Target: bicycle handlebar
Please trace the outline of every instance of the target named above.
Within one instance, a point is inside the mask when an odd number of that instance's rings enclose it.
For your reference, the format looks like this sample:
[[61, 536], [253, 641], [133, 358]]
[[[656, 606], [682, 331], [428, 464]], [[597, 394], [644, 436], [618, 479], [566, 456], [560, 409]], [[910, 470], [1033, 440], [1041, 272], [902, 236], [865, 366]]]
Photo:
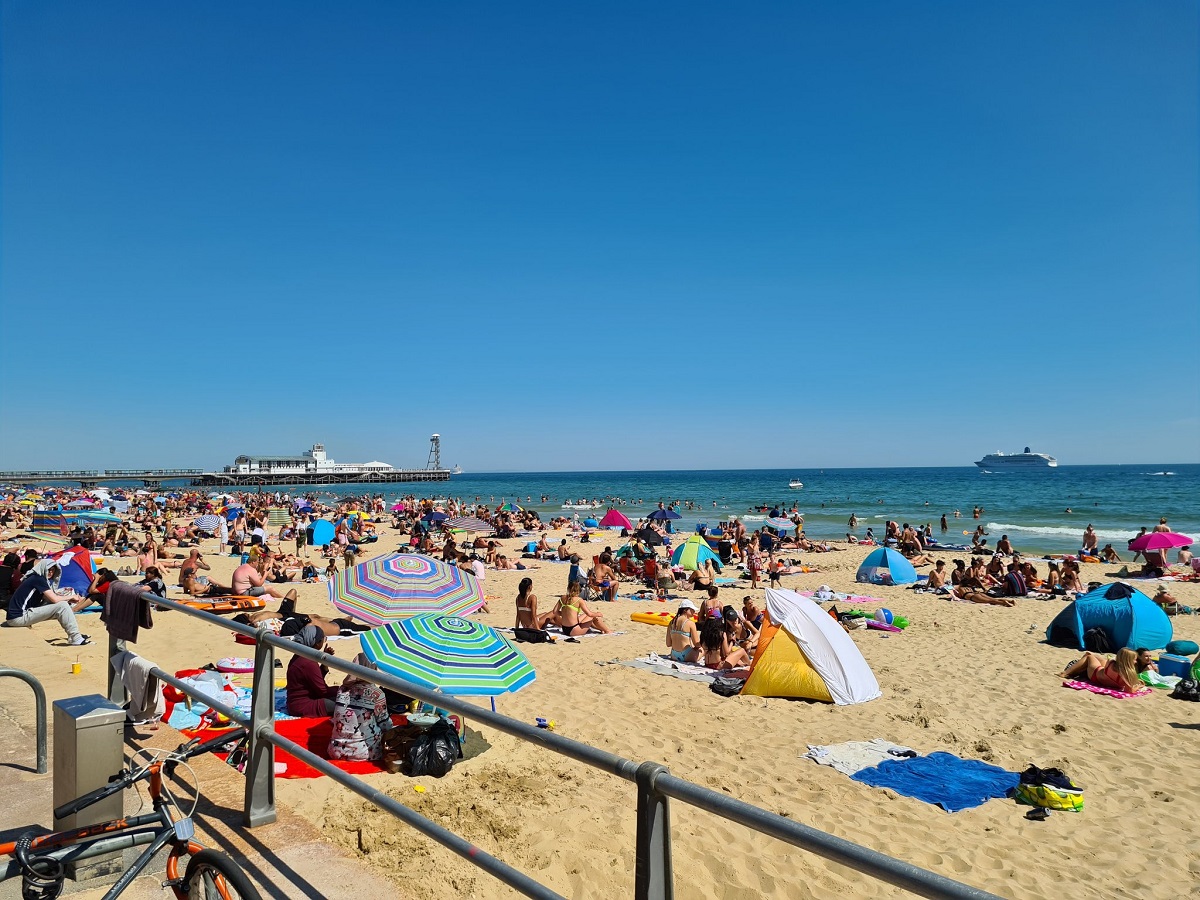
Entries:
[[132, 782], [131, 774], [126, 770], [122, 770], [111, 778], [108, 784], [85, 794], [55, 809], [53, 813], [55, 819], [63, 819], [113, 794], [125, 790]]
[[[136, 774], [124, 769], [111, 777], [106, 785], [89, 792], [55, 809], [53, 814], [56, 819], [63, 819], [116, 793], [124, 790], [148, 774], [148, 769]], [[180, 745], [169, 756], [163, 765], [170, 771], [173, 762], [193, 758], [219, 749], [229, 744], [240, 740], [248, 735], [248, 728], [239, 727], [223, 733], [217, 737], [202, 743], [195, 739]]]

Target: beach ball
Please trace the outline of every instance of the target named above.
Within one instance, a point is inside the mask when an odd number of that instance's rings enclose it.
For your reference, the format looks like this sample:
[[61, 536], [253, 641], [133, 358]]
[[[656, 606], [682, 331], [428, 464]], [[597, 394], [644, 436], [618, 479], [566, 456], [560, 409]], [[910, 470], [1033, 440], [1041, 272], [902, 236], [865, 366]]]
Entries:
[[894, 617], [892, 611], [886, 608], [879, 608], [874, 614], [874, 620], [889, 625], [893, 624]]

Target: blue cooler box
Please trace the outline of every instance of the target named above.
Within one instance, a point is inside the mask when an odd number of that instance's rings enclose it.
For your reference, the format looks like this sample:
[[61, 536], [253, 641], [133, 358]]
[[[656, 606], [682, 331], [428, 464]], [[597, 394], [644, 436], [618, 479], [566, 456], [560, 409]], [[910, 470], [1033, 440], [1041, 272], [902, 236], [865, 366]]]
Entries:
[[1189, 658], [1164, 653], [1159, 656], [1158, 661], [1159, 674], [1165, 676], [1190, 677], [1192, 662]]

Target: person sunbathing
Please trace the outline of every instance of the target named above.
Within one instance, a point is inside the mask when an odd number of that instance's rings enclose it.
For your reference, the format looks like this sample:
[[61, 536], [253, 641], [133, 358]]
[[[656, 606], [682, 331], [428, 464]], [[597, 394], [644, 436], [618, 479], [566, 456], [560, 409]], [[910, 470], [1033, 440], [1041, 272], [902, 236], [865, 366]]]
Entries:
[[963, 584], [951, 590], [952, 596], [975, 603], [1011, 607], [1016, 606], [1015, 601], [1012, 597], [1004, 596], [996, 596]]
[[721, 670], [732, 669], [750, 665], [750, 658], [746, 651], [738, 645], [721, 617], [705, 619], [700, 628], [700, 640], [705, 667]]
[[699, 659], [701, 653], [700, 642], [700, 635], [695, 622], [696, 607], [691, 600], [685, 599], [680, 602], [676, 615], [668, 625], [666, 641], [670, 658], [676, 662], [693, 663]]
[[715, 584], [716, 572], [711, 561], [706, 559], [699, 567], [689, 575], [688, 579], [693, 589], [698, 590], [706, 590]]
[[578, 582], [570, 582], [567, 594], [560, 597], [554, 613], [554, 620], [566, 636], [575, 636], [582, 635], [594, 630], [604, 633], [611, 633], [611, 629], [604, 621], [603, 616], [592, 611], [580, 594], [580, 586]]
[[759, 629], [739, 614], [733, 606], [726, 605], [722, 611], [722, 617], [727, 630], [738, 646], [742, 648], [749, 654], [753, 654], [757, 646], [759, 635]]
[[293, 588], [281, 603], [278, 611], [263, 610], [251, 613], [242, 613], [233, 617], [233, 621], [255, 628], [265, 627], [281, 637], [293, 638], [309, 625], [315, 625], [328, 637], [349, 636], [371, 630], [369, 626], [344, 617], [330, 618], [315, 614], [303, 614], [296, 610], [297, 594]]
[[1059, 677], [1065, 679], [1083, 679], [1097, 686], [1125, 693], [1136, 693], [1142, 690], [1143, 686], [1138, 676], [1138, 655], [1133, 649], [1123, 648], [1117, 652], [1115, 660], [1109, 660], [1103, 655], [1087, 651], [1079, 658], [1073, 661], [1060, 673]]
[[537, 596], [532, 591], [532, 579], [527, 577], [521, 580], [518, 587], [518, 595], [516, 599], [516, 615], [515, 628], [523, 628], [537, 630], [542, 630], [548, 622], [552, 621], [555, 615], [553, 611], [543, 614], [538, 612], [537, 603]]
[[223, 586], [206, 578], [204, 582], [200, 582], [200, 576], [196, 575], [195, 570], [190, 570], [186, 576], [181, 576], [180, 584], [186, 593], [194, 597], [211, 597], [230, 596], [235, 593], [232, 587]]
[[608, 564], [602, 558], [593, 568], [589, 574], [588, 579], [589, 586], [595, 593], [600, 594], [605, 600], [614, 601], [617, 593], [618, 578]]

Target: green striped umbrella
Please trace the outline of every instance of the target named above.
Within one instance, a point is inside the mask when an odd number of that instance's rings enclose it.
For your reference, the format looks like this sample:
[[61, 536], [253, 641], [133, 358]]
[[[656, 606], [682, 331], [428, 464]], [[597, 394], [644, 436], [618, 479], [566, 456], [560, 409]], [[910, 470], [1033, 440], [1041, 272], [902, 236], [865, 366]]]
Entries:
[[493, 696], [518, 690], [535, 680], [535, 671], [523, 653], [490, 626], [460, 617], [427, 614], [416, 616], [365, 632], [359, 637], [364, 652], [380, 669], [403, 679], [453, 695]]

